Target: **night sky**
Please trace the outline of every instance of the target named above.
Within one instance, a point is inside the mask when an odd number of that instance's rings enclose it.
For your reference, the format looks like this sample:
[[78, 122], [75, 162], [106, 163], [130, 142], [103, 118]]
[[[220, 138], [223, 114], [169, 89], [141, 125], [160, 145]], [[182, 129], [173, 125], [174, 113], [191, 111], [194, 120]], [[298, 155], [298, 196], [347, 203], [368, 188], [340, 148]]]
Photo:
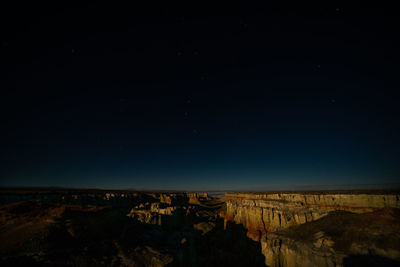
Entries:
[[74, 5], [42, 4], [10, 4], [1, 8], [1, 159], [0, 186], [39, 186], [179, 190], [258, 190], [313, 187], [320, 188], [366, 186], [386, 187], [398, 185], [400, 169], [399, 41], [397, 11], [393, 7], [330, 5], [325, 6], [274, 8], [232, 6], [223, 8], [196, 6], [119, 6], [111, 2]]

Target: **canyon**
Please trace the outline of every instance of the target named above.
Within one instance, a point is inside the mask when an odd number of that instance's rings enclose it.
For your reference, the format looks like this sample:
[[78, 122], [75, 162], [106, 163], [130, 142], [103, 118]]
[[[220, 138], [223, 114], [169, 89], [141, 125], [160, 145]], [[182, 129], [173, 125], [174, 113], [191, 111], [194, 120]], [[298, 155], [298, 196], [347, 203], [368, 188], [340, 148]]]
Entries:
[[253, 266], [400, 266], [400, 196], [398, 191], [325, 191], [259, 192], [227, 193], [212, 197], [204, 192], [144, 192], [115, 190], [19, 189], [3, 189], [0, 194], [0, 262], [2, 266], [16, 265], [55, 266]]
[[379, 192], [297, 192], [278, 193], [225, 193], [226, 209], [219, 214], [224, 218], [224, 224], [230, 221], [244, 226], [247, 230], [247, 236], [252, 239], [261, 243], [262, 251], [267, 266], [343, 266], [348, 257], [352, 255], [375, 256], [379, 258], [400, 261], [400, 204], [399, 195]]

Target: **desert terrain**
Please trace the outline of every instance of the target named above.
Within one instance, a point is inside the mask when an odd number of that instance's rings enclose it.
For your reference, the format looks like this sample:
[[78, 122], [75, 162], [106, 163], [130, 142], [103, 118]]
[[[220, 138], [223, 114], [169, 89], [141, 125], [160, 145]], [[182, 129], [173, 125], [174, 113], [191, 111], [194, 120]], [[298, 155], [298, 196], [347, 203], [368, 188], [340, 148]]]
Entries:
[[213, 197], [204, 192], [144, 192], [113, 190], [34, 189], [3, 188], [0, 193], [0, 265], [5, 266], [23, 265], [28, 266], [400, 266], [400, 194], [396, 191], [312, 191], [229, 193]]

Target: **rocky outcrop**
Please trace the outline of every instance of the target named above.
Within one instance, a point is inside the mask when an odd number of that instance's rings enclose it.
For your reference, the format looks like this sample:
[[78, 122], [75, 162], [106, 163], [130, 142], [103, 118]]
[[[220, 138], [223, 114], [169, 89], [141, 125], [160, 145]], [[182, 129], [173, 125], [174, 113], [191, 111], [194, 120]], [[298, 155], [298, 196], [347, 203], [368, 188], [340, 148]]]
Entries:
[[131, 209], [127, 216], [138, 221], [142, 223], [149, 224], [154, 224], [161, 225], [168, 224], [174, 222], [190, 212], [191, 211], [190, 207], [185, 207], [169, 206], [164, 203], [157, 202], [153, 203], [140, 204]]
[[204, 192], [205, 193], [186, 193], [187, 197], [189, 198], [188, 203], [191, 204], [200, 204], [201, 202], [202, 201], [207, 200], [209, 199], [208, 194]]
[[262, 252], [265, 257], [265, 261], [268, 266], [343, 266], [347, 258], [351, 255], [360, 255], [385, 258], [395, 262], [399, 265], [400, 261], [400, 211], [396, 209], [383, 209], [372, 212], [360, 214], [339, 211], [331, 213], [325, 217], [310, 223], [300, 225], [264, 235], [261, 239]]
[[193, 225], [195, 226], [193, 226], [195, 230], [198, 230], [202, 232], [202, 236], [203, 235], [209, 232], [216, 226], [215, 222], [202, 222], [198, 223]]
[[188, 203], [191, 204], [199, 204], [204, 200], [208, 200], [209, 198], [208, 194], [205, 192], [198, 192], [196, 193], [148, 193], [148, 195], [157, 200], [159, 201], [157, 202], [164, 203], [170, 205], [184, 205]]
[[284, 266], [288, 267], [309, 266], [318, 266], [335, 267], [343, 266], [343, 260], [345, 255], [338, 253], [332, 248], [334, 242], [328, 237], [324, 237], [324, 232], [320, 232], [314, 236], [315, 241], [312, 247], [306, 244], [286, 237], [273, 234], [265, 235], [261, 240], [262, 252], [265, 257], [265, 262], [267, 266], [274, 267]]
[[188, 219], [187, 216], [195, 212], [195, 206], [189, 204], [195, 204], [200, 203], [201, 200], [208, 199], [207, 193], [179, 193], [173, 194], [165, 193], [157, 194], [155, 193], [151, 195], [156, 202], [150, 203], [151, 202], [142, 203], [131, 209], [127, 216], [137, 220], [142, 223], [149, 224], [166, 225], [179, 224]]
[[[275, 193], [271, 194], [235, 193], [226, 194], [226, 209], [219, 214], [224, 218], [225, 225], [230, 221], [243, 225], [247, 230], [247, 236], [256, 241], [261, 241], [263, 255], [268, 266], [342, 266], [344, 259], [349, 255], [376, 255], [400, 261], [400, 234], [399, 211], [400, 203], [398, 194], [369, 194], [331, 193], [325, 192], [318, 194], [310, 193]], [[381, 245], [382, 240], [387, 240], [393, 238], [387, 248]]]
[[236, 223], [243, 224], [248, 230], [248, 236], [255, 240], [259, 240], [263, 234], [284, 228], [313, 221], [326, 216], [329, 212], [339, 210], [360, 213], [370, 212], [384, 207], [400, 208], [400, 200], [399, 195], [393, 194], [320, 194], [306, 193], [308, 194], [292, 193], [257, 194], [249, 193], [229, 193], [225, 195], [226, 199], [226, 211], [222, 215], [226, 221], [233, 221]]

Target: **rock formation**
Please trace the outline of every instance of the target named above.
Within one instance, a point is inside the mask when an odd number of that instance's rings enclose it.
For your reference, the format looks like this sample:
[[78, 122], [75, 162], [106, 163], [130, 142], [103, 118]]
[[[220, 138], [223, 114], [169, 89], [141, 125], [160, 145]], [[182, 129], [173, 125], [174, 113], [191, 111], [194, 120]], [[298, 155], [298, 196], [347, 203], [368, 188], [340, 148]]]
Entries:
[[[345, 219], [351, 217], [344, 225], [335, 225], [337, 231], [348, 227], [352, 224], [352, 220], [358, 221], [366, 214], [373, 214], [385, 210], [395, 210], [382, 217], [398, 224], [382, 222], [390, 233], [396, 234], [397, 226], [392, 225], [399, 225], [398, 210], [400, 206], [399, 194], [371, 194], [329, 193], [330, 192], [316, 193], [310, 192], [306, 193], [266, 193], [262, 194], [244, 193], [232, 193], [226, 194], [226, 210], [220, 213], [226, 223], [230, 221], [241, 224], [248, 230], [247, 235], [255, 241], [261, 241], [263, 254], [266, 258], [266, 265], [271, 266], [340, 266], [347, 255], [356, 254], [368, 254], [379, 255], [400, 261], [400, 243], [393, 242], [393, 246], [387, 249], [375, 249], [378, 239], [371, 243], [346, 241], [351, 248], [342, 249], [334, 246], [334, 239], [339, 237], [333, 229], [329, 234], [321, 231], [315, 232], [324, 225], [317, 223], [312, 231], [308, 231], [308, 236], [302, 236], [309, 241], [305, 242], [300, 238], [295, 238], [283, 230], [320, 221], [327, 223], [326, 215], [332, 225], [337, 219], [335, 212], [347, 212], [345, 217], [339, 217]], [[369, 235], [384, 238], [388, 233], [370, 230]], [[348, 232], [358, 237], [363, 234], [356, 231]], [[307, 228], [298, 228], [297, 231], [303, 231]], [[400, 236], [396, 236], [396, 240], [400, 240]], [[364, 240], [371, 240], [370, 236]], [[363, 245], [363, 249], [356, 249]]]
[[314, 247], [308, 246], [302, 242], [297, 241], [281, 236], [273, 234], [265, 235], [261, 241], [262, 248], [262, 252], [265, 257], [265, 262], [267, 266], [285, 266], [289, 267], [306, 266], [325, 266], [327, 267], [342, 266], [342, 262], [345, 255], [337, 253], [332, 249], [333, 242], [328, 237], [327, 239], [322, 235], [325, 233], [319, 232], [320, 236], [319, 237], [315, 236], [315, 242]]
[[0, 266], [48, 264], [54, 266], [110, 266], [262, 266], [365, 266], [365, 262], [372, 266], [400, 266], [400, 209], [398, 193], [381, 191], [337, 192], [231, 193], [219, 198], [209, 198], [206, 193], [162, 193], [95, 190], [46, 190], [37, 192], [22, 190], [13, 193], [9, 190], [0, 195], [0, 238], [7, 241], [0, 246]]
[[207, 193], [180, 193], [174, 194], [162, 193], [160, 194], [151, 194], [155, 201], [160, 201], [151, 203], [147, 202], [144, 204], [142, 203], [131, 209], [127, 216], [142, 223], [149, 224], [165, 225], [166, 224], [182, 224], [186, 220], [188, 215], [195, 212], [194, 208], [191, 204], [197, 203], [208, 198]]
[[384, 207], [400, 208], [400, 202], [399, 195], [385, 195], [381, 194], [377, 195], [369, 194], [304, 194], [289, 193], [277, 194], [260, 194], [228, 193], [226, 196], [226, 212], [222, 215], [226, 221], [233, 221], [244, 225], [249, 230], [249, 236], [258, 241], [262, 234], [284, 228], [316, 220], [325, 216], [332, 211], [340, 210], [358, 213], [370, 212]]

